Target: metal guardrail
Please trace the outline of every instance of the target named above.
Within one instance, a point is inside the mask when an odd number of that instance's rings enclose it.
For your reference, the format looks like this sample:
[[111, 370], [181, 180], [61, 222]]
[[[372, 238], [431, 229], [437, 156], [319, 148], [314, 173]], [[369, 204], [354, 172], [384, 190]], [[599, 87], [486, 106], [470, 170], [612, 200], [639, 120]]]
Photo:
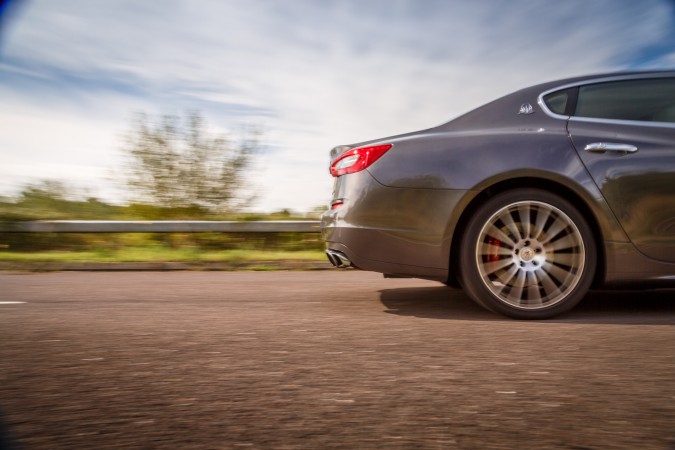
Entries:
[[201, 233], [205, 232], [262, 233], [289, 232], [308, 233], [319, 233], [320, 221], [180, 221], [97, 221], [57, 220], [49, 221], [0, 222], [0, 232], [31, 233]]

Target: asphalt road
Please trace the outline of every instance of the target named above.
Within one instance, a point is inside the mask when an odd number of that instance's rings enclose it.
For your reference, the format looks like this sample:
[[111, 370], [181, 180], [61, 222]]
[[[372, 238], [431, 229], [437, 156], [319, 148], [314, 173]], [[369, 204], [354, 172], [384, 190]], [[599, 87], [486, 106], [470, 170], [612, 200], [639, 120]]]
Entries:
[[674, 291], [593, 293], [574, 311], [558, 319], [544, 322], [522, 322], [500, 318], [475, 306], [464, 294], [436, 283], [414, 280], [387, 280], [376, 274], [351, 271], [309, 272], [247, 272], [67, 273], [21, 274], [0, 273], [0, 410], [15, 447], [26, 449], [160, 448], [173, 449], [333, 449], [405, 448], [418, 449], [671, 449], [675, 448], [675, 295]]

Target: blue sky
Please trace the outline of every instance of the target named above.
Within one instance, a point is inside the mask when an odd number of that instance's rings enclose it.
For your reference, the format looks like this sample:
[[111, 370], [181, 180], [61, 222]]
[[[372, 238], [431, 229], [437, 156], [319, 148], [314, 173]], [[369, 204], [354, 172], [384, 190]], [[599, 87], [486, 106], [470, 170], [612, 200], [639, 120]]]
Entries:
[[332, 181], [327, 170], [329, 149], [335, 146], [434, 126], [490, 100], [525, 86], [564, 77], [608, 71], [675, 67], [675, 3], [667, 0], [520, 1], [350, 0], [167, 0], [160, 2], [140, 2], [136, 0], [35, 0], [10, 3], [4, 12], [0, 40], [0, 194], [14, 194], [22, 184], [42, 178], [58, 178], [108, 200], [124, 200], [119, 180], [122, 169], [122, 138], [137, 111], [153, 114], [201, 110], [214, 132], [236, 132], [250, 123], [265, 129], [265, 151], [258, 158], [247, 182], [260, 194], [252, 209], [266, 211], [290, 208], [302, 211], [328, 202]]

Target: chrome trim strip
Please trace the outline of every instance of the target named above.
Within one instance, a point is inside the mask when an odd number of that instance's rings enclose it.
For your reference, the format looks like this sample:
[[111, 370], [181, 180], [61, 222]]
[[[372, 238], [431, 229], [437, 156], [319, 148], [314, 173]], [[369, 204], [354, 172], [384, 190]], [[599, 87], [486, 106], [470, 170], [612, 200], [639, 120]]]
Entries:
[[584, 122], [606, 124], [612, 124], [653, 127], [668, 128], [675, 128], [675, 123], [667, 122], [638, 121], [630, 120], [612, 119], [596, 118], [573, 116], [569, 117], [569, 121], [580, 122]]

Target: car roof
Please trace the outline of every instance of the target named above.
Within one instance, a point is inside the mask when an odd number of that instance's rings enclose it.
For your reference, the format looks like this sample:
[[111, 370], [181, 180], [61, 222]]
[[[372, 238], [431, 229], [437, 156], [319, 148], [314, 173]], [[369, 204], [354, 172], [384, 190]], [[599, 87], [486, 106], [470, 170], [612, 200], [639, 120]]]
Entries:
[[564, 86], [578, 84], [583, 84], [589, 81], [600, 81], [614, 78], [631, 77], [652, 77], [662, 75], [671, 76], [675, 76], [675, 70], [652, 70], [650, 71], [627, 71], [600, 73], [596, 74], [573, 77], [552, 81], [535, 85], [524, 89], [531, 90], [529, 89], [544, 91]]
[[650, 71], [630, 71], [602, 73], [566, 78], [530, 86], [521, 89], [496, 99], [429, 130], [439, 130], [449, 131], [455, 129], [459, 130], [474, 127], [494, 126], [499, 122], [502, 126], [509, 125], [502, 122], [507, 117], [503, 113], [503, 108], [512, 109], [514, 104], [520, 105], [526, 102], [534, 104], [540, 95], [551, 92], [582, 84], [634, 78], [640, 78], [675, 77], [675, 70], [654, 70]]

